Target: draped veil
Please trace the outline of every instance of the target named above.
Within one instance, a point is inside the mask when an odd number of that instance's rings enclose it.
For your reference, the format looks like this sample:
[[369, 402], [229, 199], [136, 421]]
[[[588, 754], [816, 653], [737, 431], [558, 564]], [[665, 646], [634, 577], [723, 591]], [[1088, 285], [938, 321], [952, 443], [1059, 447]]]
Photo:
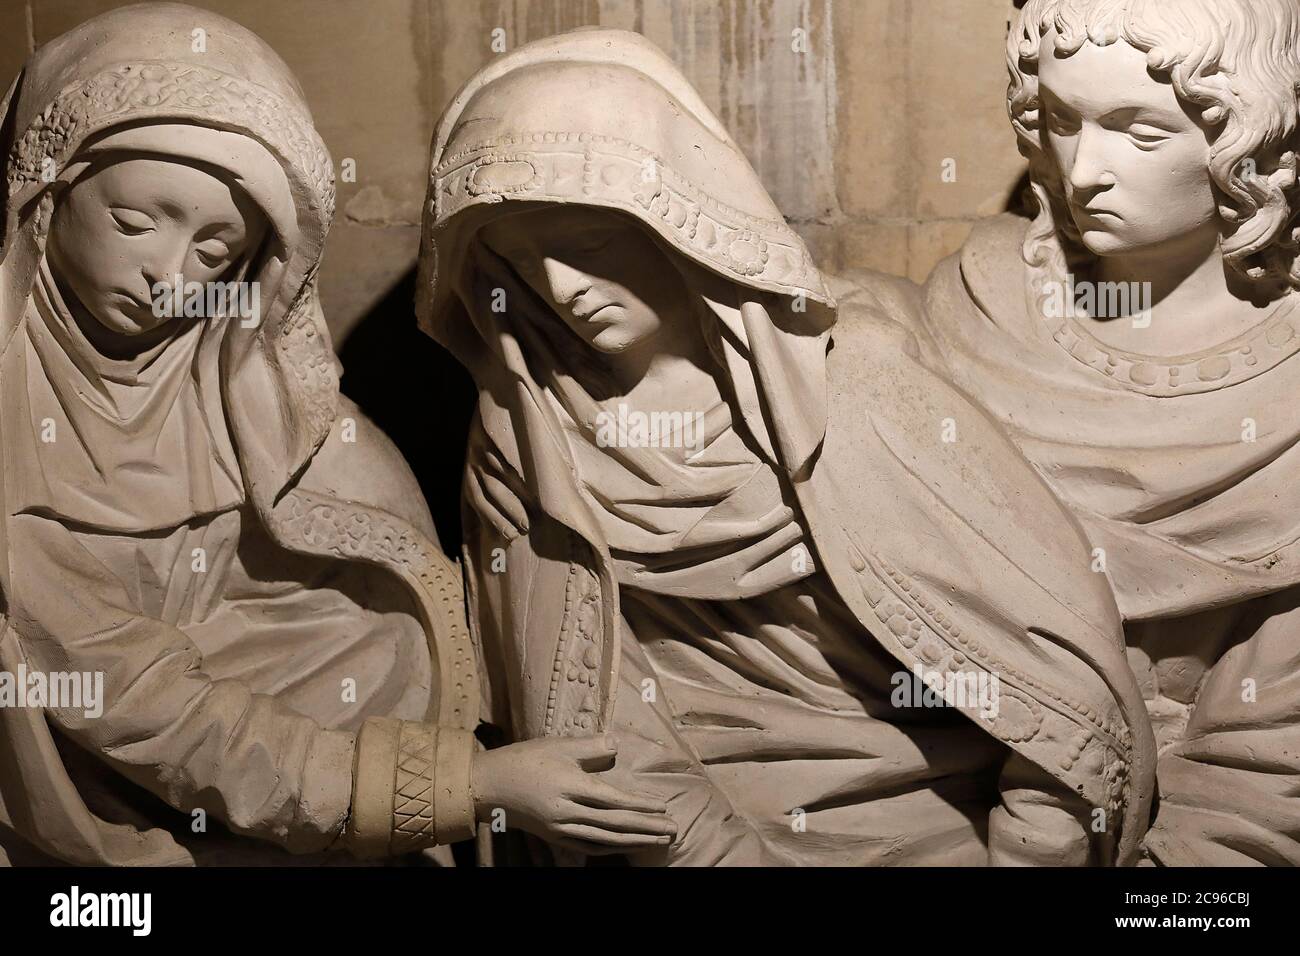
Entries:
[[[903, 665], [973, 666], [1002, 674], [1003, 715], [978, 724], [1108, 813], [1105, 859], [1132, 861], [1151, 797], [1153, 749], [1139, 694], [1124, 661], [1118, 616], [1104, 584], [1089, 580], [1087, 552], [1077, 526], [989, 420], [915, 361], [889, 312], [915, 304], [861, 296], [840, 305], [735, 144], [672, 62], [639, 35], [592, 29], [537, 41], [494, 61], [457, 94], [435, 131], [424, 225], [419, 309], [422, 326], [468, 366], [481, 392], [464, 485], [470, 613], [486, 658], [491, 712], [518, 737], [587, 733], [609, 727], [620, 673], [618, 576], [607, 535], [584, 498], [558, 410], [537, 365], [541, 308], [475, 235], [486, 223], [520, 210], [574, 203], [634, 218], [688, 274], [728, 392], [761, 460], [793, 488], [817, 559], [854, 615]], [[956, 413], [966, 436], [958, 449], [924, 439], [917, 422]], [[501, 545], [506, 564], [498, 568], [479, 534]], [[493, 291], [506, 291], [507, 315], [492, 309]], [[1023, 514], [1026, 531], [1006, 527], [1011, 512]]]
[[[33, 297], [60, 313], [43, 258], [55, 197], [100, 154], [116, 152], [198, 162], [220, 171], [254, 200], [269, 221], [271, 234], [242, 277], [260, 283], [260, 321], [214, 320], [195, 333], [198, 358], [180, 364], [197, 369], [204, 404], [186, 419], [195, 431], [157, 449], [160, 470], [184, 456], [186, 445], [211, 451], [164, 475], [154, 488], [91, 488], [90, 477], [112, 453], [132, 457], [77, 434], [42, 480], [22, 407], [1, 410], [5, 519], [21, 509], [132, 534], [248, 501], [275, 543], [295, 553], [365, 562], [387, 569], [410, 586], [427, 632], [437, 681], [433, 719], [471, 729], [477, 722], [478, 696], [474, 657], [462, 619], [459, 573], [429, 540], [402, 519], [378, 508], [298, 487], [298, 481], [334, 424], [339, 400], [337, 363], [316, 295], [316, 276], [334, 205], [333, 169], [296, 82], [283, 62], [259, 38], [224, 18], [177, 4], [159, 3], [122, 8], [89, 21], [43, 47], [31, 58], [0, 106], [0, 154], [5, 156], [0, 257], [0, 348], [9, 351], [22, 334]], [[162, 830], [139, 831], [96, 818], [85, 806], [67, 775], [40, 710], [0, 708], [0, 819], [50, 855], [80, 863], [186, 863], [189, 856]], [[24, 617], [25, 593], [14, 586], [16, 564], [25, 560], [6, 545], [0, 552], [6, 620], [0, 647], [0, 667], [13, 673], [24, 660], [27, 642], [43, 640]], [[207, 31], [199, 50], [191, 31], [197, 24]], [[48, 330], [62, 343], [68, 330], [54, 323]]]

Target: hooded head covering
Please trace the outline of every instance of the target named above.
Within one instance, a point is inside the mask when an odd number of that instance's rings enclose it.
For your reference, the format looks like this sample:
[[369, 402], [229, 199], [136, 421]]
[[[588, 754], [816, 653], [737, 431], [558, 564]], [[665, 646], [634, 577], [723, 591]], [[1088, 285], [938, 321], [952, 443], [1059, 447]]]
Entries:
[[[533, 42], [499, 59], [473, 77], [455, 97], [435, 129], [425, 223], [420, 312], [427, 331], [439, 338], [455, 318], [452, 283], [472, 234], [504, 210], [498, 204], [575, 203], [630, 213], [675, 250], [725, 278], [754, 290], [807, 298], [833, 311], [833, 299], [800, 238], [789, 228], [741, 151], [672, 61], [640, 35], [617, 30], [583, 29]], [[632, 115], [609, 106], [634, 101], [641, 109]]]
[[[525, 316], [530, 295], [475, 235], [489, 223], [517, 211], [573, 204], [633, 217], [692, 278], [688, 283], [703, 302], [704, 329], [749, 434], [761, 449], [765, 469], [797, 474], [810, 467], [827, 430], [825, 355], [835, 314], [833, 299], [800, 238], [787, 225], [740, 150], [680, 72], [658, 48], [637, 34], [610, 30], [581, 30], [528, 44], [481, 71], [457, 94], [436, 129], [423, 235], [418, 307], [422, 328], [449, 348], [469, 368], [482, 392], [479, 413], [485, 434], [531, 489], [546, 513], [603, 552], [605, 634], [612, 634], [618, 611], [608, 557], [609, 539], [579, 491], [558, 412], [543, 395], [544, 376], [533, 364], [546, 336], [538, 327], [558, 320], [545, 305]], [[600, 724], [609, 717], [618, 641], [611, 641], [600, 656], [602, 700], [593, 708]], [[768, 562], [798, 542], [787, 514], [772, 519]], [[569, 377], [558, 388], [570, 414], [583, 404], [584, 384]], [[508, 286], [514, 317], [500, 315], [487, 306], [498, 283]], [[641, 105], [634, 115], [609, 106], [627, 101]], [[795, 407], [799, 414], [772, 414]]]
[[[480, 344], [456, 292], [475, 233], [499, 216], [547, 204], [576, 204], [629, 214], [675, 255], [685, 257], [720, 279], [726, 300], [712, 305], [744, 350], [755, 350], [753, 370], [730, 367], [747, 379], [765, 365], [770, 387], [798, 393], [772, 398], [797, 398], [804, 412], [796, 422], [760, 423], [753, 387], [737, 381], [738, 398], [759, 441], [772, 437], [790, 468], [802, 469], [820, 443], [825, 431], [824, 355], [835, 305], [801, 238], [787, 225], [742, 152], [673, 63], [654, 45], [633, 32], [589, 29], [540, 40], [503, 57], [475, 76], [455, 97], [436, 128], [424, 225], [419, 305], [422, 327], [466, 362], [476, 377], [497, 361], [479, 355]], [[757, 343], [745, 341], [751, 320], [769, 328]], [[609, 103], [636, 102], [642, 107], [635, 115], [609, 107]], [[799, 374], [782, 372], [785, 359], [797, 363]]]
[[[0, 105], [0, 154], [5, 157], [0, 233], [0, 352], [9, 350], [20, 333], [32, 335], [42, 360], [34, 371], [60, 405], [74, 397], [115, 407], [66, 410], [73, 433], [44, 477], [8, 441], [32, 430], [21, 409], [0, 410], [5, 434], [4, 515], [26, 507], [58, 519], [132, 533], [158, 521], [178, 523], [249, 502], [275, 542], [293, 552], [373, 563], [398, 575], [413, 591], [430, 642], [437, 690], [432, 720], [469, 729], [477, 725], [478, 695], [474, 655], [464, 623], [459, 572], [418, 530], [383, 510], [298, 487], [298, 480], [329, 433], [338, 409], [338, 366], [316, 294], [316, 276], [334, 207], [333, 168], [298, 85], [281, 59], [256, 35], [216, 14], [175, 3], [148, 3], [106, 12], [51, 42], [32, 56]], [[125, 370], [93, 352], [69, 320], [45, 265], [45, 247], [57, 195], [99, 159], [117, 153], [198, 163], [226, 179], [257, 203], [270, 229], [236, 277], [259, 285], [259, 321], [213, 320], [184, 328]], [[0, 710], [0, 763], [13, 765], [0, 785], [0, 822], [12, 818], [5, 801], [37, 802], [48, 809], [42, 832], [25, 834], [60, 857], [88, 862], [141, 861], [140, 834], [94, 820], [74, 796], [39, 711]], [[175, 381], [192, 374], [198, 387], [177, 428], [156, 406], [177, 402]], [[12, 591], [7, 549], [0, 549], [6, 611], [18, 616], [24, 597]], [[12, 670], [22, 654], [9, 629], [0, 648], [0, 663]], [[74, 478], [106, 469], [118, 479], [89, 490]], [[152, 492], [132, 464], [168, 471]], [[154, 848], [159, 861], [168, 857], [166, 846]], [[140, 395], [121, 394], [143, 384]], [[185, 494], [167, 493], [177, 483]]]
[[[507, 542], [511, 574], [488, 574], [485, 553], [469, 563], [471, 615], [487, 647], [501, 643], [511, 723], [521, 737], [589, 733], [609, 726], [619, 673], [619, 585], [630, 578], [625, 553], [611, 545], [608, 496], [583, 493], [591, 478], [582, 442], [567, 443], [565, 430], [585, 425], [571, 385], [582, 359], [565, 353], [534, 320], [559, 321], [476, 235], [489, 222], [523, 209], [581, 205], [633, 218], [667, 251], [696, 297], [722, 394], [730, 397], [761, 466], [793, 491], [817, 556], [839, 595], [877, 640], [906, 665], [990, 669], [1004, 678], [1003, 711], [986, 729], [1108, 814], [1109, 858], [1132, 859], [1149, 805], [1153, 748], [1137, 688], [1124, 660], [1117, 613], [1104, 585], [1077, 581], [1087, 553], [1073, 523], [1009, 443], [953, 389], [920, 366], [891, 328], [887, 311], [906, 302], [865, 301], [828, 352], [837, 305], [799, 238], [786, 226], [752, 168], [672, 62], [644, 38], [622, 31], [587, 30], [536, 41], [496, 60], [457, 95], [436, 130], [424, 222], [419, 310], [422, 326], [468, 366], [481, 391], [466, 480], [467, 528], [484, 530], [484, 541]], [[925, 424], [963, 411], [961, 447], [932, 441]], [[1009, 528], [1003, 519], [1014, 507], [1043, 527]], [[713, 508], [742, 527], [752, 529], [754, 516]], [[704, 488], [702, 472], [688, 476], [684, 500]], [[505, 288], [509, 315], [493, 311], [494, 289]], [[467, 550], [488, 547], [470, 532]], [[779, 586], [768, 577], [753, 594]]]
[[[315, 278], [334, 205], [332, 164], [295, 82], [279, 57], [252, 33], [219, 17], [174, 3], [127, 7], [94, 19], [46, 45], [32, 57], [9, 94], [4, 122], [6, 154], [0, 335], [6, 344], [20, 323], [40, 269], [55, 196], [98, 153], [129, 150], [203, 162], [224, 171], [260, 205], [275, 233], [249, 280], [261, 285], [261, 321], [252, 327], [228, 321], [223, 348], [225, 402], [246, 484], [258, 511], [265, 514], [322, 443], [335, 414], [338, 369], [316, 297]], [[207, 34], [198, 45], [191, 31], [200, 26]]]

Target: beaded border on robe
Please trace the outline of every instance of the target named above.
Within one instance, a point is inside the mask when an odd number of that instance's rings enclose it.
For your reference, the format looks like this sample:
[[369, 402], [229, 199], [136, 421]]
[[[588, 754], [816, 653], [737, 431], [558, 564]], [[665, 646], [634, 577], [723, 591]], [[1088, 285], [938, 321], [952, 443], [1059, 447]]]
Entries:
[[849, 563], [859, 579], [863, 594], [879, 620], [905, 651], [944, 673], [956, 673], [973, 658], [975, 667], [999, 674], [1025, 689], [1003, 688], [1000, 695], [1018, 703], [1024, 712], [1019, 720], [1004, 719], [1002, 712], [991, 722], [983, 722], [995, 736], [1010, 744], [1025, 743], [1035, 738], [1042, 729], [1044, 713], [1041, 701], [1026, 690], [1031, 687], [1040, 697], [1050, 698], [1056, 710], [1079, 727], [1068, 754], [1061, 759], [1061, 769], [1069, 772], [1094, 736], [1116, 759], [1103, 761], [1102, 780], [1107, 809], [1115, 813], [1128, 803], [1129, 768], [1132, 758], [1132, 737], [1127, 725], [1103, 722], [1101, 714], [994, 658], [978, 640], [949, 618], [910, 578], [874, 554], [869, 558], [848, 529], [843, 529], [849, 540]]
[[566, 535], [571, 550], [560, 632], [549, 683], [544, 733], [562, 736], [581, 736], [601, 730], [602, 702], [600, 692], [602, 650], [600, 638], [601, 602], [600, 586], [592, 572], [577, 559], [577, 551], [582, 545], [577, 535]]
[[438, 723], [473, 731], [479, 720], [479, 678], [477, 656], [465, 616], [461, 570], [420, 533], [400, 518], [376, 508], [364, 508], [296, 488], [284, 497], [276, 509], [277, 529], [295, 538], [307, 551], [347, 560], [362, 560], [395, 570], [411, 585], [432, 627], [439, 681]]
[[1123, 387], [1155, 397], [1167, 397], [1211, 391], [1250, 380], [1300, 352], [1300, 317], [1295, 317], [1296, 303], [1294, 296], [1287, 296], [1269, 316], [1235, 339], [1203, 351], [1180, 356], [1160, 357], [1131, 352], [1104, 344], [1068, 315], [1049, 316], [1043, 304], [1052, 293], [1047, 285], [1066, 281], [1057, 268], [1029, 265], [1028, 269], [1027, 298], [1030, 317], [1043, 320], [1052, 339], [1071, 359], [1102, 374]]

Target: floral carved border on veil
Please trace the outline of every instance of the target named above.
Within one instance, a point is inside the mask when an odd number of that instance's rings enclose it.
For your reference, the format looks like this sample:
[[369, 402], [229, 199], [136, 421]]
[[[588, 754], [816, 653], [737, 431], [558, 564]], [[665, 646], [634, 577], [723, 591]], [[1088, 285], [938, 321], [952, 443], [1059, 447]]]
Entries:
[[7, 178], [11, 194], [31, 183], [44, 181], [48, 160], [60, 167], [73, 144], [128, 117], [188, 117], [207, 120], [215, 115], [247, 127], [304, 173], [326, 222], [332, 219], [334, 208], [333, 168], [324, 145], [293, 106], [275, 94], [232, 75], [205, 67], [162, 61], [122, 64], [64, 88], [16, 141], [9, 158]]

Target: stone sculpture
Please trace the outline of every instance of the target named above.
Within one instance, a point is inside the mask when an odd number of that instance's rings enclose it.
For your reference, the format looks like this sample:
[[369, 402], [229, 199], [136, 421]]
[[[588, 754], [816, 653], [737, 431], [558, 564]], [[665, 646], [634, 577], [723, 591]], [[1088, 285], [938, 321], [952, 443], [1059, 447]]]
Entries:
[[1300, 385], [1297, 302], [1297, 86], [1300, 82], [1300, 12], [1290, 0], [1190, 0], [1162, 4], [1122, 0], [1028, 0], [1009, 38], [1010, 110], [1040, 208], [1033, 223], [1005, 216], [979, 225], [961, 253], [940, 266], [924, 291], [929, 336], [918, 330], [931, 366], [943, 368], [998, 419], [1082, 523], [1095, 548], [1093, 570], [1109, 577], [1125, 620], [1129, 652], [1159, 743], [1158, 806], [1143, 856], [1166, 866], [1300, 863], [1300, 719], [1295, 660], [1300, 509], [1294, 476], [1300, 420], [1291, 397]]
[[[1140, 695], [1124, 657], [1118, 612], [1075, 523], [989, 418], [917, 360], [915, 295], [886, 278], [830, 289], [729, 136], [669, 59], [637, 34], [597, 29], [548, 38], [497, 58], [456, 95], [434, 133], [418, 306], [423, 327], [465, 362], [481, 391], [465, 479], [466, 572], [472, 625], [484, 655], [486, 715], [519, 741], [617, 732], [621, 750], [612, 775], [627, 788], [666, 802], [678, 829], [673, 845], [628, 853], [637, 864], [1131, 863], [1150, 807], [1155, 752]], [[999, 689], [995, 702], [970, 696], [933, 709], [897, 706], [900, 674], [949, 687], [964, 677]]]
[[476, 656], [465, 626], [459, 570], [434, 546], [432, 522], [410, 471], [386, 438], [337, 392], [337, 364], [315, 294], [315, 278], [334, 205], [333, 168], [294, 79], [279, 58], [249, 31], [210, 13], [176, 4], [144, 4], [98, 16], [36, 52], [3, 102], [6, 167], [0, 299], [0, 452], [3, 456], [0, 671], [93, 676], [104, 684], [98, 706], [0, 706], [0, 856], [91, 864], [180, 864], [252, 859], [282, 863], [272, 844], [302, 855], [342, 849], [358, 856], [394, 856], [473, 837], [476, 820], [501, 807], [515, 825], [563, 843], [555, 824], [583, 827], [575, 847], [666, 844], [674, 830], [657, 803], [623, 794], [596, 774], [614, 759], [610, 740], [536, 741], [483, 754], [474, 740], [480, 704]]

